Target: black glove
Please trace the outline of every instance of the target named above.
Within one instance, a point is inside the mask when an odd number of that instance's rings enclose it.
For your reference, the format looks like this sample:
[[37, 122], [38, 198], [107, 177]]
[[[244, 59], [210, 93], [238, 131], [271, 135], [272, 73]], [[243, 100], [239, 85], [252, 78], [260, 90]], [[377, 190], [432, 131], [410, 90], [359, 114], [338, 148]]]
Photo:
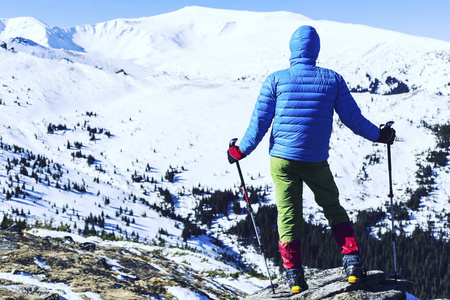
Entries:
[[396, 132], [393, 128], [386, 126], [382, 128], [381, 128], [379, 137], [375, 142], [390, 144], [393, 144], [394, 140], [396, 136]]

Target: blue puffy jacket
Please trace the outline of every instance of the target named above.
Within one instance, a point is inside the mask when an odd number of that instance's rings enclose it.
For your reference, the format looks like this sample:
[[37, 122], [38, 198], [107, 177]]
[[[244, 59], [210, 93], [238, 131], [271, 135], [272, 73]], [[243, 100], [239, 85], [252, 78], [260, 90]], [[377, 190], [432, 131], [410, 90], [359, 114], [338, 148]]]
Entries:
[[363, 116], [341, 75], [331, 70], [315, 66], [320, 48], [320, 42], [319, 37], [315, 29], [309, 26], [302, 26], [293, 33], [290, 42], [290, 68], [276, 72], [268, 76], [263, 84], [253, 112], [249, 126], [239, 145], [242, 152], [248, 155], [255, 149], [266, 133], [273, 122], [271, 133], [269, 155], [292, 160], [308, 162], [319, 162], [328, 159], [329, 142], [332, 130], [333, 116], [335, 110], [341, 121], [355, 133], [371, 141], [377, 140], [380, 134], [380, 130]]

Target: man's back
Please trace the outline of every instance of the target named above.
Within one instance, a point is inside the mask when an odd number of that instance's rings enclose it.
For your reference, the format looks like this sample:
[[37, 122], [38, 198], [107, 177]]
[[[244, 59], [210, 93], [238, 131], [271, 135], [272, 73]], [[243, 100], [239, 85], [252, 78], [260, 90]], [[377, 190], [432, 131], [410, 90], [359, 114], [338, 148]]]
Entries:
[[277, 94], [271, 136], [271, 155], [296, 160], [317, 162], [325, 160], [328, 156], [329, 143], [332, 127], [336, 96], [339, 88], [338, 76], [335, 72], [312, 65], [306, 65], [298, 64], [287, 69], [274, 73]]
[[320, 41], [315, 29], [309, 26], [302, 26], [293, 35], [290, 42], [291, 53], [290, 68], [276, 72], [268, 76], [263, 85], [255, 107], [249, 127], [240, 144], [241, 151], [247, 155], [251, 153], [268, 130], [273, 120], [273, 124], [270, 141], [270, 155], [298, 161], [313, 162], [325, 161], [328, 157], [329, 143], [332, 130], [333, 114], [336, 109], [341, 121], [356, 133], [375, 142], [379, 135], [379, 129], [362, 116], [361, 112], [349, 91], [342, 77], [334, 71], [315, 66], [320, 48]]

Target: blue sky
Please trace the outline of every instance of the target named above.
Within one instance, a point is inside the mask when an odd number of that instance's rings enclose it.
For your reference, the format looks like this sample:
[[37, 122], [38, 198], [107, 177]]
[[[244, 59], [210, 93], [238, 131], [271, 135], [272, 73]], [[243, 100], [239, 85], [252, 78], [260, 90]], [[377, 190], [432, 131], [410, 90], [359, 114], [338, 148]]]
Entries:
[[202, 0], [197, 1], [177, 0], [47, 0], [0, 0], [0, 18], [9, 18], [23, 16], [32, 16], [51, 26], [56, 26], [64, 28], [87, 24], [93, 24], [119, 18], [136, 18], [156, 15], [177, 10], [184, 7], [193, 5], [217, 8], [256, 11], [278, 11], [283, 10], [301, 14], [316, 20], [329, 20], [348, 23], [362, 24], [401, 32], [414, 35], [430, 37], [450, 41], [450, 0], [356, 0], [258, 0], [249, 1], [245, 0], [212, 1]]

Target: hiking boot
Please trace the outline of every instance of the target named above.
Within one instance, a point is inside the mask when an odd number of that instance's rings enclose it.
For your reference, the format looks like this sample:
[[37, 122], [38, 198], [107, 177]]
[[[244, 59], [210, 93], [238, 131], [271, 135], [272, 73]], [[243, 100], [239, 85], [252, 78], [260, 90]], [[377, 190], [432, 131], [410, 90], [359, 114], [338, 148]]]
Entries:
[[287, 282], [293, 294], [300, 293], [308, 289], [308, 286], [304, 278], [304, 273], [303, 268], [291, 268], [293, 269], [285, 270], [285, 274]]
[[347, 279], [349, 283], [358, 283], [365, 277], [365, 273], [363, 269], [362, 268], [361, 260], [358, 254], [347, 254], [343, 256], [343, 266], [345, 271], [347, 275]]

